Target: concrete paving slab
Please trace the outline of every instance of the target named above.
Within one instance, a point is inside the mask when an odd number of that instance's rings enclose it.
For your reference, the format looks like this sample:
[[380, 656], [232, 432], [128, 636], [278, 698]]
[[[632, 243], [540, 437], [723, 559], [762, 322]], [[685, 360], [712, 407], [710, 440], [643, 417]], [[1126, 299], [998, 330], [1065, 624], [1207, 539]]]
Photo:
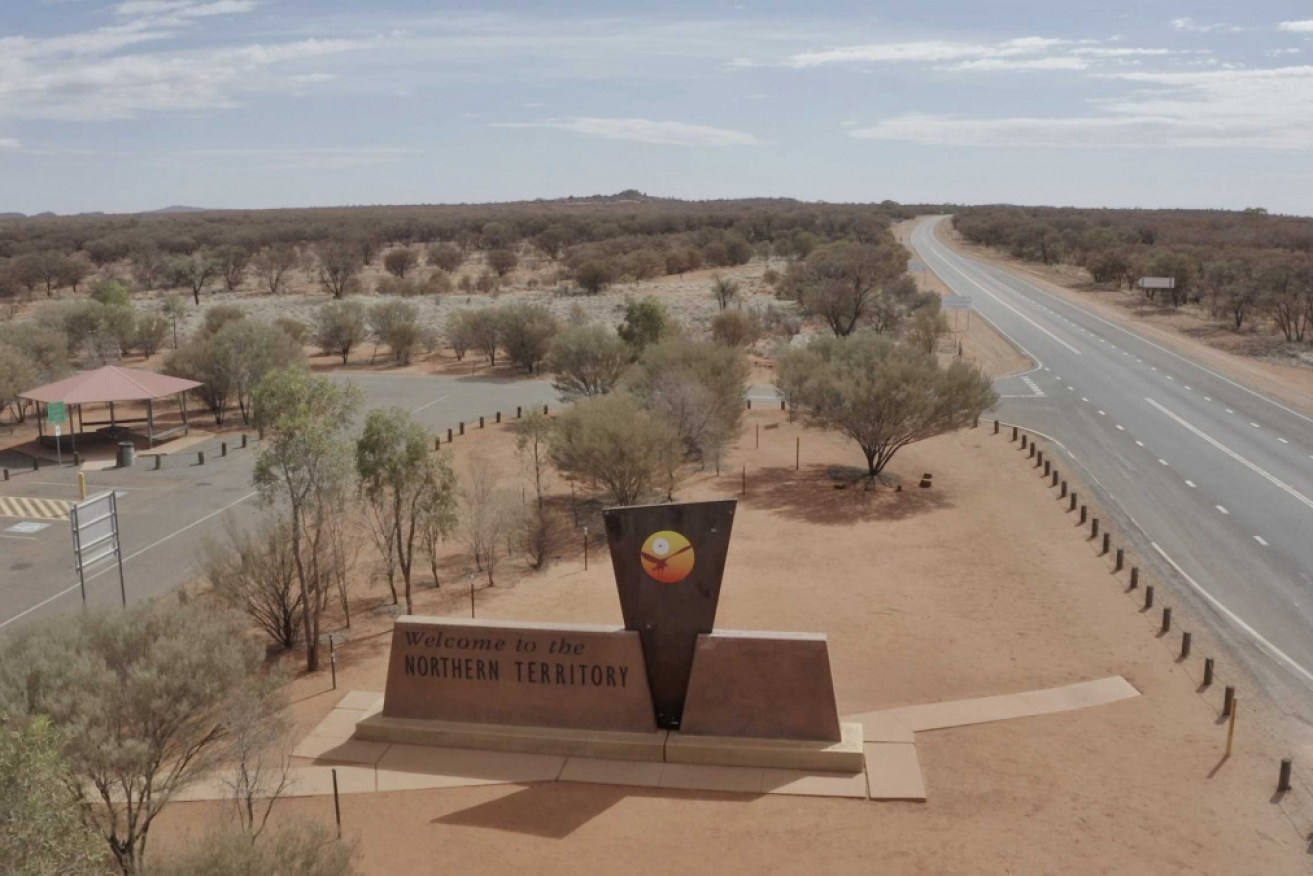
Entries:
[[918, 732], [1067, 711], [1116, 701], [1139, 695], [1134, 687], [1118, 676], [1087, 682], [1082, 682], [1050, 689], [895, 708], [882, 711], [914, 731]]
[[369, 766], [348, 766], [318, 766], [294, 767], [291, 772], [292, 781], [284, 796], [293, 797], [324, 796], [333, 794], [333, 769], [337, 772], [339, 793], [347, 794], [356, 793], [368, 793], [378, 790], [375, 769]]
[[380, 691], [350, 691], [338, 702], [335, 708], [340, 709], [348, 709], [366, 711], [374, 710], [376, 707], [381, 708], [384, 693]]
[[814, 773], [802, 771], [764, 769], [762, 773], [763, 783], [762, 789], [765, 793], [805, 796], [843, 797], [848, 798], [867, 799], [867, 776], [862, 772], [850, 774], [834, 773]]
[[559, 781], [591, 783], [613, 785], [626, 785], [642, 787], [660, 787], [662, 773], [665, 765], [658, 762], [644, 762], [571, 757], [567, 759], [559, 777]]
[[874, 711], [843, 717], [843, 721], [860, 723], [863, 727], [863, 738], [865, 742], [887, 742], [910, 743], [914, 741], [914, 732], [889, 711]]
[[322, 737], [336, 738], [344, 740], [350, 738], [355, 734], [356, 726], [365, 714], [359, 710], [334, 708], [324, 720], [311, 731], [310, 735]]
[[660, 787], [671, 789], [704, 790], [732, 793], [744, 793], [761, 794], [763, 783], [762, 768], [713, 766], [690, 764], [668, 763], [663, 768]]
[[337, 763], [376, 764], [388, 748], [388, 744], [384, 743], [310, 735], [301, 740], [292, 751], [293, 756], [319, 761]]
[[1033, 709], [1035, 714], [1062, 712], [1106, 704], [1139, 696], [1139, 691], [1120, 675], [1051, 689], [1024, 693], [1020, 695], [1024, 702]]
[[927, 796], [914, 745], [902, 743], [875, 743], [866, 745], [866, 774], [868, 795], [871, 800], [907, 800], [924, 801]]

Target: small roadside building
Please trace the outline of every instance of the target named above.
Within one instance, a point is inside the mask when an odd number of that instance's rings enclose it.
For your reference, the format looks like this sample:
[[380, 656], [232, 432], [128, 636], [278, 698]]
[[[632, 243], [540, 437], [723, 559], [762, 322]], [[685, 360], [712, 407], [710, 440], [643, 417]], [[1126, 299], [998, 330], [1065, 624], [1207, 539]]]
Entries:
[[[202, 385], [198, 382], [147, 371], [116, 366], [107, 366], [87, 371], [20, 393], [20, 397], [37, 403], [37, 422], [40, 442], [51, 445], [55, 443], [54, 429], [48, 421], [50, 405], [63, 403], [67, 418], [67, 435], [74, 451], [77, 447], [77, 435], [86, 436], [89, 429], [116, 441], [126, 430], [125, 426], [146, 425], [145, 434], [150, 445], [188, 432], [187, 393]], [[176, 402], [181, 413], [181, 423], [158, 432], [155, 427], [156, 404], [171, 399]], [[84, 410], [87, 405], [108, 408], [108, 419], [85, 420]], [[139, 407], [127, 418], [118, 416], [116, 405], [145, 403], [145, 415], [141, 416]]]

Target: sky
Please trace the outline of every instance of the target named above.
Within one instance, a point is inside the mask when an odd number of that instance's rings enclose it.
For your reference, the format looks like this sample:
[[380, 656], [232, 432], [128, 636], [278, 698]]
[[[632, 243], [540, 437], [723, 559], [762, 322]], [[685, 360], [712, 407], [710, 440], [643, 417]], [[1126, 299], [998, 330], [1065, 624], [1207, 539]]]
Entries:
[[1018, 203], [1086, 206], [1263, 208], [1282, 213], [1313, 215], [1313, 2], [1184, 0], [829, 2], [495, 2], [448, 4], [412, 0], [0, 0], [0, 212], [131, 212], [178, 204], [218, 208], [482, 202], [612, 193], [633, 188], [653, 195], [694, 199], [771, 196], [840, 202]]

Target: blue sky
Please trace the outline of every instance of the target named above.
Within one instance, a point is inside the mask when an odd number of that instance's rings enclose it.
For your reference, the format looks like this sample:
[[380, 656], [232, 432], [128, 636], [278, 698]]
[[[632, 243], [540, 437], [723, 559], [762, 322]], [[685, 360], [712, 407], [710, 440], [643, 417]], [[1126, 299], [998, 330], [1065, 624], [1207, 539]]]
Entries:
[[1101, 3], [934, 0], [911, 2], [490, 3], [458, 5], [402, 0], [0, 0], [0, 211], [136, 211], [180, 203], [222, 208], [508, 200], [638, 190], [683, 198], [782, 196], [834, 201], [995, 202], [1122, 206], [1263, 207], [1275, 211], [1313, 215], [1313, 3], [1260, 0], [1244, 3], [1105, 0]]

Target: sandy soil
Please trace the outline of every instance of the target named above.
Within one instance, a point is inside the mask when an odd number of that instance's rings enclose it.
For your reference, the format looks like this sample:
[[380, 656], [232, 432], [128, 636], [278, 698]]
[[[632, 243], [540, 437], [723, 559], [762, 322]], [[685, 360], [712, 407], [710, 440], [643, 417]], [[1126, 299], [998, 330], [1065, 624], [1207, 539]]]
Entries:
[[[748, 485], [736, 520], [718, 623], [723, 628], [821, 631], [828, 634], [841, 713], [1026, 690], [1122, 674], [1144, 694], [1134, 700], [1070, 713], [920, 734], [916, 741], [930, 799], [923, 804], [660, 791], [581, 785], [507, 786], [343, 797], [345, 834], [358, 840], [366, 873], [636, 872], [1159, 873], [1308, 873], [1309, 789], [1273, 798], [1279, 747], [1257, 718], [1244, 710], [1234, 757], [1222, 761], [1225, 727], [1217, 719], [1225, 666], [1212, 690], [1196, 691], [1207, 638], [1198, 638], [1192, 660], [1176, 663], [1177, 638], [1156, 636], [1157, 625], [1096, 550], [1014, 444], [986, 426], [914, 445], [898, 455], [890, 471], [908, 490], [833, 489], [832, 469], [861, 462], [855, 447], [836, 437], [790, 425], [778, 411], [753, 410], [720, 478], [700, 472], [680, 486], [682, 500], [739, 494], [742, 465]], [[480, 617], [619, 623], [620, 613], [603, 546], [594, 541], [590, 570], [583, 571], [577, 539], [545, 573], [505, 564], [495, 587], [478, 587]], [[387, 617], [365, 610], [383, 601], [377, 589], [361, 593], [349, 642], [339, 650], [339, 691], [329, 691], [327, 673], [292, 682], [298, 726], [309, 729], [348, 689], [382, 690], [389, 637]], [[420, 590], [417, 611], [466, 614], [470, 582], [480, 581], [458, 546], [443, 563], [444, 587]], [[174, 804], [151, 834], [158, 853], [212, 824], [219, 804]], [[492, 458], [512, 487], [520, 485], [509, 430], [489, 428], [453, 445], [459, 463], [475, 452]], [[300, 813], [332, 823], [330, 798], [281, 802], [274, 820]], [[569, 508], [569, 489], [553, 481], [554, 502]], [[913, 486], [923, 472], [933, 473], [932, 490]], [[793, 471], [796, 439], [801, 439], [802, 470]]]
[[[1006, 268], [1049, 292], [1075, 302], [1109, 320], [1129, 328], [1154, 341], [1306, 413], [1313, 414], [1313, 356], [1307, 348], [1299, 353], [1310, 361], [1296, 365], [1273, 361], [1286, 348], [1268, 335], [1252, 332], [1236, 333], [1191, 307], [1174, 311], [1154, 306], [1137, 293], [1124, 290], [1112, 290], [1091, 284], [1085, 271], [1071, 266], [1042, 266], [1016, 259], [991, 249], [968, 243], [945, 222], [938, 229], [939, 237], [947, 244], [973, 258]], [[1283, 359], [1292, 360], [1288, 352]]]

